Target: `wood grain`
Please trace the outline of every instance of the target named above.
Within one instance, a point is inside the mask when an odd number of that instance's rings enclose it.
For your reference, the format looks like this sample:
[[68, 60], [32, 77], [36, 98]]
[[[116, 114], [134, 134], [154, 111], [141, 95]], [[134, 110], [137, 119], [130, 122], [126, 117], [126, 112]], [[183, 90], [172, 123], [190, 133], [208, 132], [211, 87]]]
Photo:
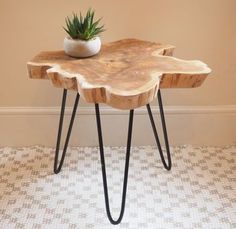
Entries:
[[195, 60], [189, 61], [179, 59], [172, 57], [174, 47], [170, 45], [162, 45], [157, 43], [144, 41], [133, 39], [125, 39], [115, 42], [104, 44], [99, 54], [89, 58], [78, 59], [68, 56], [62, 51], [57, 51], [41, 52], [36, 56], [27, 64], [28, 68], [29, 77], [35, 79], [50, 79], [54, 86], [68, 89], [78, 91], [85, 100], [90, 103], [105, 103], [113, 107], [121, 109], [131, 109], [139, 107], [151, 102], [156, 96], [159, 86], [162, 88], [190, 88], [200, 86], [211, 70], [203, 62]]

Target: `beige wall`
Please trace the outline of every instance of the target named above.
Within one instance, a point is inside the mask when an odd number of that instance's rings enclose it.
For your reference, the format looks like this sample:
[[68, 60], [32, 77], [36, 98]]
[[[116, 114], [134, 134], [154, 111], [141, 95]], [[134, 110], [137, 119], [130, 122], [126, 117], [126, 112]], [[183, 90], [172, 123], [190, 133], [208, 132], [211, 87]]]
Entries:
[[91, 6], [95, 9], [98, 17], [102, 16], [107, 30], [102, 37], [103, 43], [123, 38], [131, 37], [172, 44], [176, 46], [175, 56], [186, 59], [201, 59], [214, 70], [202, 87], [196, 89], [174, 90], [165, 90], [163, 94], [165, 104], [171, 106], [201, 106], [236, 105], [236, 99], [236, 4], [236, 0], [116, 0], [42, 0], [38, 1], [26, 0], [0, 0], [0, 21], [1, 25], [0, 48], [1, 52], [0, 59], [0, 75], [1, 79], [0, 88], [0, 107], [44, 107], [59, 106], [61, 97], [61, 90], [52, 88], [48, 81], [28, 80], [26, 69], [26, 62], [41, 50], [53, 50], [62, 48], [62, 43], [65, 33], [62, 28], [65, 16], [70, 15], [72, 11], [77, 12], [84, 11]]
[[235, 74], [236, 66], [236, 0], [124, 0], [115, 1], [105, 0], [66, 0], [42, 0], [38, 1], [24, 0], [0, 0], [0, 18], [1, 26], [0, 47], [1, 53], [0, 60], [1, 64], [0, 73], [1, 80], [0, 89], [0, 106], [52, 106], [57, 105], [60, 91], [52, 89], [50, 84], [46, 82], [28, 80], [26, 72], [26, 62], [34, 55], [41, 50], [48, 50], [61, 49], [65, 34], [62, 28], [65, 16], [71, 14], [72, 11], [84, 11], [91, 6], [96, 9], [98, 17], [102, 16], [107, 29], [102, 38], [104, 42], [111, 41], [125, 37], [132, 37], [176, 45], [176, 56], [187, 59], [200, 59], [209, 64], [213, 71], [209, 78], [201, 88], [192, 90], [165, 91], [165, 102], [170, 105], [199, 105], [236, 104], [236, 78]]

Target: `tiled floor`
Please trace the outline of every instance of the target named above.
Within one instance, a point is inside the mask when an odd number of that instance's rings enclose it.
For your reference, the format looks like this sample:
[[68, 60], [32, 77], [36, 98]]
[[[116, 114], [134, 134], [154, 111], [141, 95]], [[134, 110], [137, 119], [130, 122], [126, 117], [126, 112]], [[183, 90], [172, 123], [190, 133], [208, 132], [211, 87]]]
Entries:
[[[169, 172], [163, 169], [160, 163], [159, 155], [155, 147], [133, 147], [131, 154], [126, 209], [122, 223], [117, 226], [112, 226], [106, 216], [99, 156], [97, 148], [69, 148], [63, 169], [60, 174], [54, 175], [52, 171], [54, 153], [53, 149], [36, 146], [27, 148], [0, 148], [0, 229], [23, 228], [37, 228], [52, 229], [77, 228], [81, 229], [88, 228], [97, 228], [101, 229], [112, 228], [140, 229], [177, 228], [185, 229], [196, 228], [236, 228], [236, 147], [232, 146], [226, 147], [196, 147], [186, 146], [171, 148], [173, 164], [172, 170]], [[120, 205], [125, 153], [123, 148], [117, 147], [107, 148], [105, 153], [112, 211], [115, 219], [119, 212]]]

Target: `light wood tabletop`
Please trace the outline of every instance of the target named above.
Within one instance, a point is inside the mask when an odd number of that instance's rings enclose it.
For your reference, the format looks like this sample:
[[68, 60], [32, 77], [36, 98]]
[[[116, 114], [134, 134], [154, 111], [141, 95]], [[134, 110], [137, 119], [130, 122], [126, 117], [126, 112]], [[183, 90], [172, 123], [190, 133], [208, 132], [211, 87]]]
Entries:
[[78, 59], [66, 55], [64, 51], [50, 51], [42, 52], [37, 55], [27, 64], [28, 68], [29, 77], [35, 79], [50, 79], [54, 86], [77, 91], [86, 102], [91, 103], [105, 103], [113, 107], [120, 109], [133, 109], [148, 104], [157, 96], [157, 92], [159, 88], [192, 88], [200, 86], [211, 71], [209, 67], [201, 61], [195, 60], [183, 60], [172, 57], [174, 47], [171, 45], [164, 45], [157, 43], [133, 39], [125, 39], [105, 44], [102, 47], [100, 53], [92, 57]]

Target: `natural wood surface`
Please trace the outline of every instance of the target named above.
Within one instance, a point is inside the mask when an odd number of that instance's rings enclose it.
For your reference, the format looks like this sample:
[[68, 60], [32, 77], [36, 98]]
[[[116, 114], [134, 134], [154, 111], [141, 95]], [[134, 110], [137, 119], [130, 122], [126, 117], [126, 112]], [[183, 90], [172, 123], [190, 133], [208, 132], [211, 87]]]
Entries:
[[152, 101], [156, 96], [159, 86], [162, 88], [190, 88], [200, 86], [211, 70], [203, 62], [195, 60], [193, 61], [187, 61], [171, 57], [174, 47], [170, 45], [163, 45], [156, 43], [132, 39], [125, 39], [103, 45], [99, 54], [89, 58], [78, 59], [68, 56], [62, 51], [57, 51], [41, 52], [28, 63], [29, 78], [42, 79], [50, 79], [54, 86], [78, 91], [85, 100], [90, 103], [105, 103], [116, 108], [123, 109], [131, 109], [142, 106]]

